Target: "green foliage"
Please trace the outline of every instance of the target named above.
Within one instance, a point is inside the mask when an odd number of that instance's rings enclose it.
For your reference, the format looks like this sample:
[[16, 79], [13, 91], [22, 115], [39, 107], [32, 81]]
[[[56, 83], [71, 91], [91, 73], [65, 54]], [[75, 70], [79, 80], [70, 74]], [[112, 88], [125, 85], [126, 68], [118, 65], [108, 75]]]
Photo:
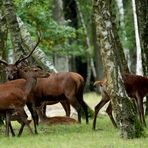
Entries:
[[123, 43], [125, 48], [127, 48], [131, 50], [132, 51], [134, 50], [135, 46], [135, 39], [134, 24], [133, 18], [132, 5], [130, 0], [128, 4], [129, 5], [125, 5], [125, 28], [127, 36], [127, 38], [126, 42]]
[[117, 4], [115, 3], [113, 3], [113, 11], [114, 15], [116, 18], [116, 23], [118, 28], [118, 32], [120, 37], [120, 40], [122, 44], [123, 48], [126, 48], [130, 50], [131, 51], [133, 51], [135, 47], [135, 35], [134, 28], [133, 13], [131, 1], [128, 0], [126, 3], [123, 3], [124, 11], [124, 26], [121, 25], [122, 22], [120, 22], [120, 18], [119, 11], [117, 7]]
[[68, 26], [68, 21], [63, 25], [58, 24], [52, 17], [52, 13], [53, 1], [35, 0], [16, 0], [15, 2], [17, 13], [22, 19], [26, 25], [30, 33], [34, 36], [36, 36], [35, 32], [37, 31], [35, 30], [40, 30], [43, 34], [43, 36], [42, 43], [40, 44], [42, 48], [48, 55], [52, 55], [52, 53], [57, 53], [60, 55], [65, 55], [65, 54], [77, 56], [81, 55], [85, 58], [86, 51], [84, 41], [85, 40], [84, 33], [83, 29], [81, 28], [76, 29], [72, 27]]

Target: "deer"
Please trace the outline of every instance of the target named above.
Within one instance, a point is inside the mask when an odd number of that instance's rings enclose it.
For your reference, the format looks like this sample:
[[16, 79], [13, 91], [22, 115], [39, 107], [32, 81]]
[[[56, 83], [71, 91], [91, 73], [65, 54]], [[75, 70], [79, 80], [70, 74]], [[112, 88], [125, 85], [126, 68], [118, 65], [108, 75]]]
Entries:
[[[47, 78], [39, 78], [36, 86], [33, 93], [34, 94], [33, 99], [34, 97], [34, 102], [36, 107], [39, 108], [42, 106], [42, 103], [48, 101], [48, 102], [57, 101], [66, 101], [75, 108], [78, 114], [78, 120], [80, 124], [81, 122], [81, 111], [83, 108], [85, 115], [86, 119], [86, 123], [88, 123], [88, 115], [87, 106], [83, 99], [83, 93], [85, 82], [84, 84], [84, 79], [80, 74], [73, 72], [60, 72], [58, 73], [51, 73], [49, 77]], [[40, 108], [38, 111], [39, 116], [42, 122], [44, 120], [44, 116]]]
[[20, 70], [19, 73], [20, 77], [25, 79], [25, 82], [23, 86], [22, 87], [18, 87], [17, 82], [17, 80], [13, 80], [10, 82], [14, 82], [14, 84], [4, 83], [0, 85], [0, 112], [5, 112], [6, 118], [5, 117], [6, 125], [6, 136], [9, 136], [9, 126], [12, 131], [11, 122], [11, 118], [15, 118], [14, 117], [22, 123], [18, 136], [21, 136], [24, 126], [27, 125], [30, 131], [30, 133], [33, 133], [31, 128], [27, 120], [26, 115], [24, 109], [24, 107], [26, 103], [28, 95], [30, 95], [31, 92], [35, 86], [37, 82], [37, 77], [45, 77], [49, 76], [49, 73], [39, 69], [31, 69], [31, 71], [26, 70], [24, 71]]
[[[41, 38], [38, 34], [38, 40], [36, 44], [32, 50], [28, 55], [23, 58], [22, 59], [20, 55], [20, 58], [13, 64], [8, 64], [5, 60], [1, 59], [0, 58], [0, 63], [4, 65], [5, 66], [6, 76], [7, 80], [14, 80], [20, 78], [19, 74], [19, 70], [21, 69], [19, 65], [20, 64], [22, 63], [31, 56], [34, 51], [39, 44], [41, 40]], [[28, 101], [27, 102], [26, 104], [32, 116], [34, 122], [35, 132], [37, 135], [36, 125], [38, 125], [38, 116], [36, 112], [33, 108], [32, 106], [32, 102]], [[70, 106], [68, 102], [66, 101], [61, 101], [60, 102], [62, 105], [66, 113], [66, 117], [67, 115], [69, 118], [70, 114]], [[50, 105], [58, 103], [59, 101], [53, 101], [51, 102], [47, 103]], [[46, 109], [44, 107], [44, 113]]]
[[61, 124], [65, 125], [78, 124], [78, 123], [79, 122], [74, 119], [69, 117], [55, 116], [53, 117], [49, 117], [44, 120], [43, 124], [50, 125], [60, 124], [61, 126]]
[[[129, 97], [136, 103], [137, 109], [139, 116], [140, 121], [142, 125], [146, 126], [146, 124], [144, 116], [143, 99], [147, 94], [148, 92], [148, 78], [144, 76], [137, 75], [131, 74], [124, 74], [122, 75], [123, 81], [123, 83], [125, 87], [125, 89]], [[95, 80], [94, 85], [98, 85], [100, 86], [102, 99], [101, 100], [95, 107], [95, 113], [93, 123], [93, 128], [95, 131], [96, 125], [96, 121], [97, 115], [100, 109], [108, 102], [109, 102], [109, 104], [107, 108], [107, 112], [111, 120], [114, 127], [118, 127], [117, 126], [112, 114], [112, 107], [110, 99], [110, 97], [107, 92], [106, 89], [106, 84], [107, 86], [106, 80], [102, 80], [100, 81], [96, 81]]]
[[[39, 44], [41, 40], [41, 37], [39, 33], [38, 34], [38, 40], [34, 47], [28, 55], [22, 58], [21, 59], [21, 55], [20, 58], [13, 64], [8, 64], [5, 60], [1, 59], [0, 58], [0, 63], [4, 65], [5, 67], [6, 75], [6, 79], [10, 81], [11, 80], [19, 79], [22, 76], [18, 75], [21, 74], [18, 72], [22, 69], [19, 67], [19, 63], [20, 64], [30, 57]], [[38, 124], [38, 116], [36, 112], [33, 108], [32, 103], [31, 103], [27, 101], [26, 104], [32, 116], [34, 123], [34, 127], [36, 135], [37, 133], [36, 125]]]
[[[65, 109], [67, 112], [68, 117], [70, 114], [70, 104], [77, 110], [78, 114], [78, 119], [80, 123], [81, 121], [81, 117], [80, 113], [81, 111], [81, 107], [82, 107], [85, 113], [86, 117], [86, 123], [88, 123], [88, 119], [87, 106], [83, 99], [84, 80], [84, 78], [80, 75], [78, 73], [70, 72], [66, 72], [64, 73], [50, 74], [51, 78], [50, 77], [45, 79], [44, 78], [38, 79], [37, 84], [37, 91], [34, 92], [35, 96], [34, 98], [40, 98], [40, 106], [42, 101], [47, 101], [52, 104], [54, 101], [55, 103], [59, 102], [63, 103], [65, 105]], [[10, 77], [8, 74], [8, 78], [12, 78], [15, 76], [11, 76], [12, 74], [16, 75], [14, 74], [18, 75], [19, 68], [18, 70], [16, 67], [16, 71], [14, 70], [15, 72], [10, 72]], [[33, 125], [37, 125], [38, 120], [37, 115], [33, 116], [34, 122], [35, 124]], [[28, 104], [32, 104], [30, 101], [30, 99], [28, 99], [27, 104], [28, 107]], [[56, 93], [57, 88], [61, 91], [57, 92]], [[43, 114], [39, 113], [39, 114], [43, 116]], [[37, 93], [38, 95], [37, 97], [36, 95]], [[72, 82], [71, 83], [71, 84], [68, 83]], [[42, 92], [42, 93], [39, 92], [43, 91]], [[19, 82], [22, 83], [24, 82]], [[39, 84], [38, 82], [39, 80]], [[35, 102], [37, 102], [36, 100]], [[46, 98], [43, 98], [44, 97]]]

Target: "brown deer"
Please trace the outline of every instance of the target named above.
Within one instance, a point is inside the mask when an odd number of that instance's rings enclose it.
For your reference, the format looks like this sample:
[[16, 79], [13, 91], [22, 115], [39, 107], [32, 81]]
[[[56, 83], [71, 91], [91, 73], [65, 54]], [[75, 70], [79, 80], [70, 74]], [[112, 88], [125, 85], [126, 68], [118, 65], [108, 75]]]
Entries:
[[[134, 98], [134, 102], [136, 103], [139, 116], [139, 117], [141, 124], [145, 125], [146, 127], [146, 124], [144, 116], [143, 99], [147, 94], [148, 92], [148, 79], [147, 77], [131, 74], [124, 74], [123, 77], [123, 82], [127, 93], [130, 98]], [[97, 115], [99, 111], [106, 103], [110, 101], [110, 98], [106, 90], [106, 80], [101, 80], [103, 81], [95, 81], [94, 85], [100, 84], [99, 85], [101, 90], [101, 94], [102, 98], [100, 102], [95, 106], [95, 114], [93, 122], [93, 129], [97, 128], [96, 127], [96, 121]], [[117, 126], [113, 117], [112, 113], [112, 109], [111, 102], [110, 102], [108, 107], [107, 108], [107, 112], [114, 126], [117, 127]]]
[[[47, 78], [42, 78], [38, 79], [37, 84], [34, 90], [33, 95], [34, 93], [33, 99], [34, 97], [34, 102], [36, 107], [40, 107], [41, 106], [43, 102], [48, 101], [63, 101], [65, 100], [75, 108], [78, 114], [78, 121], [81, 122], [81, 109], [83, 109], [85, 113], [86, 119], [86, 123], [88, 123], [88, 115], [87, 106], [83, 99], [84, 80], [82, 76], [77, 73], [73, 72], [61, 72], [57, 73], [53, 73], [49, 75], [51, 76]], [[42, 118], [43, 118], [42, 112], [39, 113], [41, 119]]]
[[[38, 107], [43, 103], [41, 102], [48, 101], [52, 103], [55, 102], [63, 102], [65, 101], [68, 109], [67, 110], [68, 114], [70, 114], [70, 104], [77, 110], [78, 114], [78, 119], [80, 123], [81, 121], [81, 109], [82, 107], [84, 111], [86, 116], [86, 121], [88, 124], [88, 119], [87, 106], [85, 102], [83, 101], [83, 97], [84, 81], [83, 77], [77, 73], [71, 72], [62, 72], [64, 73], [50, 74], [50, 77], [45, 79], [45, 78], [38, 79], [37, 84], [37, 86], [34, 92], [34, 97], [33, 97], [35, 101], [34, 102]], [[30, 100], [31, 99], [27, 99], [27, 104], [32, 104]], [[22, 81], [19, 81], [19, 82], [21, 86], [24, 82]], [[36, 121], [37, 119], [38, 118], [33, 119]], [[10, 81], [9, 83], [11, 83]], [[59, 93], [58, 91], [59, 89]]]
[[60, 124], [61, 125], [62, 124], [67, 125], [74, 124], [78, 124], [78, 122], [74, 119], [69, 117], [55, 116], [53, 117], [49, 117], [44, 120], [43, 124], [50, 125]]
[[[21, 128], [20, 128], [18, 136], [20, 136], [22, 133], [24, 125], [27, 125], [31, 133], [32, 133], [32, 131], [26, 118], [26, 114], [24, 112], [24, 106], [26, 103], [28, 95], [30, 95], [31, 92], [35, 86], [36, 85], [37, 77], [46, 77], [50, 75], [46, 72], [41, 71], [43, 70], [37, 69], [33, 69], [30, 71], [19, 71], [19, 75], [26, 80], [23, 86], [22, 87], [18, 87], [17, 83], [15, 81], [14, 84], [5, 83], [0, 85], [0, 111], [6, 113], [6, 136], [9, 136], [9, 127], [11, 123], [11, 117], [14, 117], [14, 114], [17, 118], [17, 120], [19, 120], [22, 124]], [[11, 81], [12, 82], [16, 80]]]
[[[4, 60], [0, 59], [0, 63], [4, 65], [5, 67], [6, 74], [7, 80], [14, 80], [22, 77], [18, 74], [20, 74], [19, 72], [21, 69], [19, 65], [20, 64], [30, 57], [36, 48], [39, 44], [41, 40], [41, 37], [39, 33], [38, 34], [38, 40], [36, 44], [30, 53], [26, 56], [22, 58], [20, 58], [13, 64], [9, 64]], [[37, 134], [36, 126], [38, 123], [38, 116], [32, 105], [33, 104], [29, 101], [27, 101], [26, 104], [32, 116], [34, 123], [35, 133]]]
[[102, 80], [100, 81], [95, 81], [94, 85], [99, 85], [100, 87], [101, 97], [102, 97], [100, 102], [95, 106], [95, 110], [93, 124], [93, 128], [95, 131], [96, 125], [96, 121], [97, 115], [100, 110], [105, 104], [109, 102], [109, 104], [106, 110], [106, 111], [112, 122], [112, 123], [116, 129], [117, 126], [112, 114], [112, 106], [110, 100], [110, 98], [106, 90], [106, 80]]

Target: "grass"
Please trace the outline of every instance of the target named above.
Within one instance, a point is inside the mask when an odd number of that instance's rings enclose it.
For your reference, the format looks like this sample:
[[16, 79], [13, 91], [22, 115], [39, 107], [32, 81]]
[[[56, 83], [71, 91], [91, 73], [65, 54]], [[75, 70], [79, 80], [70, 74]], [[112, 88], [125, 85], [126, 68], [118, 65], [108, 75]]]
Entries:
[[[92, 118], [87, 126], [85, 123], [85, 120], [82, 120], [82, 124], [66, 125], [54, 125], [50, 126], [44, 125], [39, 124], [38, 129], [39, 134], [37, 135], [30, 135], [28, 130], [26, 127], [21, 137], [10, 137], [8, 138], [4, 136], [4, 127], [1, 127], [0, 134], [0, 148], [147, 148], [148, 146], [148, 137], [130, 140], [125, 140], [120, 138], [119, 133], [119, 131], [112, 126], [111, 122], [108, 117], [108, 116], [100, 114], [97, 119], [97, 126], [98, 130], [94, 131], [92, 129]], [[88, 104], [93, 106], [94, 103], [98, 103], [97, 99], [99, 100], [97, 94], [96, 97], [98, 98], [95, 98], [95, 94], [86, 94], [83, 96], [85, 97]], [[13, 122], [16, 132], [18, 129], [18, 124], [14, 123]], [[148, 133], [148, 129], [146, 128], [145, 130], [147, 134]]]

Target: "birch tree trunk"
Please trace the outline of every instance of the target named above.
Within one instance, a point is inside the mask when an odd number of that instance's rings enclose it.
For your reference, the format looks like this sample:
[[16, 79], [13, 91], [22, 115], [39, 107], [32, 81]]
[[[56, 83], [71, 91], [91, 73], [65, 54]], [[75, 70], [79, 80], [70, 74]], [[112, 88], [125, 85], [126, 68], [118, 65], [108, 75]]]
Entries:
[[97, 35], [97, 39], [101, 52], [104, 69], [105, 76], [107, 80], [107, 91], [109, 95], [111, 98], [111, 100], [115, 114], [116, 119], [118, 126], [120, 130], [120, 134], [122, 138], [131, 138], [140, 137], [142, 133], [141, 134], [141, 129], [142, 129], [140, 125], [133, 107], [130, 101], [127, 96], [125, 89], [122, 82], [121, 69], [119, 64], [117, 60], [116, 62], [116, 56], [114, 52], [115, 51], [117, 51], [113, 49], [117, 48], [115, 40], [115, 36], [111, 19], [111, 11], [110, 9], [111, 5], [110, 1], [102, 0], [94, 0], [93, 10], [94, 9], [95, 10], [94, 15], [96, 25]]
[[137, 16], [136, 9], [135, 0], [132, 0], [133, 14], [134, 18], [134, 22], [135, 34], [136, 43], [136, 47], [137, 55], [136, 53], [137, 57], [137, 61], [136, 70], [136, 74], [141, 75], [143, 75], [142, 62], [141, 46], [140, 41], [139, 32], [138, 25]]
[[[92, 34], [93, 40], [92, 38], [94, 47], [94, 54], [95, 52], [94, 56], [94, 60], [96, 71], [96, 80], [100, 80], [104, 79], [103, 72], [102, 57], [101, 59], [100, 49], [98, 45], [96, 33], [96, 26], [93, 20], [93, 17], [92, 20], [92, 32], [93, 36]], [[98, 86], [96, 91], [99, 92], [100, 91], [99, 86]]]
[[21, 45], [21, 38], [20, 31], [16, 17], [16, 14], [14, 5], [12, 0], [3, 0], [4, 11], [7, 25], [11, 36], [11, 40], [13, 48], [15, 55], [15, 59], [18, 59], [22, 54], [24, 51]]
[[[51, 71], [49, 72], [57, 72], [57, 70], [55, 68], [51, 59], [48, 59], [48, 58], [42, 50], [38, 47], [37, 47], [35, 51], [34, 51], [32, 55], [35, 60], [38, 64], [43, 66], [45, 68], [49, 70]], [[27, 29], [23, 22], [22, 22], [21, 18], [17, 17], [17, 18], [19, 25], [21, 34], [21, 38], [22, 38], [24, 44], [28, 46], [30, 48], [26, 48], [30, 51], [32, 50], [36, 43], [36, 42], [33, 41], [30, 34]]]
[[[58, 71], [69, 71], [69, 60], [68, 55], [59, 55], [58, 52], [58, 50], [55, 54], [54, 52], [54, 57], [55, 55], [54, 60], [55, 58], [54, 62], [56, 67]], [[65, 24], [65, 22], [63, 14], [63, 1], [61, 0], [54, 0], [53, 16], [54, 19], [58, 24], [63, 25]]]
[[[5, 15], [8, 27], [11, 34], [11, 39], [15, 55], [16, 55], [15, 59], [18, 59], [19, 56], [26, 52], [22, 47], [22, 42], [21, 40], [22, 38], [26, 46], [27, 44], [28, 46], [30, 51], [31, 51], [35, 44], [31, 38], [30, 34], [29, 33], [25, 27], [23, 23], [19, 17], [17, 20], [16, 14], [12, 0], [4, 0], [3, 3], [5, 10]], [[40, 48], [37, 48], [33, 54], [34, 59], [38, 62], [36, 63], [43, 64], [41, 65], [48, 69], [52, 72], [57, 72], [57, 71], [53, 65], [53, 63], [48, 60], [48, 58]], [[19, 26], [18, 24], [19, 21]], [[21, 35], [20, 33], [21, 31]]]
[[[7, 29], [6, 22], [2, 9], [1, 9], [0, 10], [0, 58], [2, 59], [6, 59], [6, 46], [7, 34], [8, 30]], [[5, 73], [3, 69], [5, 68], [0, 65], [0, 74], [1, 72], [0, 79], [0, 83], [4, 82], [6, 79], [5, 80], [6, 76]], [[1, 7], [0, 5], [0, 9]]]
[[[121, 33], [122, 40], [125, 42], [123, 43], [127, 42], [127, 34], [125, 28], [125, 19], [124, 21], [125, 17], [124, 19], [125, 12], [124, 14], [123, 0], [116, 0], [117, 6], [118, 7], [119, 21]], [[130, 56], [129, 49], [125, 48], [123, 48], [126, 60], [127, 60], [129, 70], [131, 67], [131, 60]]]
[[[3, 11], [2, 10], [2, 5], [0, 2], [0, 58], [2, 59], [6, 59], [6, 49], [5, 51], [6, 47], [7, 32], [7, 30], [6, 23], [4, 22], [6, 22]], [[4, 67], [3, 68], [1, 64], [0, 66], [0, 83], [2, 83], [6, 80], [6, 76], [4, 70], [3, 71]], [[3, 125], [4, 124], [3, 119], [0, 115], [0, 125]]]
[[140, 42], [142, 50], [142, 55], [143, 65], [143, 69], [144, 75], [148, 75], [148, 1], [146, 0], [137, 0], [136, 2], [136, 6], [138, 22], [139, 28]]
[[[138, 20], [139, 30], [140, 40], [142, 51], [143, 72], [145, 76], [146, 75], [147, 77], [148, 73], [148, 1], [146, 0], [137, 0], [136, 3], [137, 16]], [[147, 98], [146, 101], [146, 109], [145, 114], [148, 115], [148, 97], [145, 98]]]
[[93, 59], [91, 56], [91, 48], [90, 41], [86, 25], [84, 21], [83, 15], [81, 9], [80, 10], [80, 5], [78, 1], [76, 1], [78, 12], [82, 26], [84, 30], [85, 37], [86, 43], [86, 53], [87, 57], [86, 55], [87, 59], [87, 74], [86, 83], [86, 87], [90, 85], [91, 74], [91, 70], [94, 77], [95, 79], [96, 77], [96, 72]]

